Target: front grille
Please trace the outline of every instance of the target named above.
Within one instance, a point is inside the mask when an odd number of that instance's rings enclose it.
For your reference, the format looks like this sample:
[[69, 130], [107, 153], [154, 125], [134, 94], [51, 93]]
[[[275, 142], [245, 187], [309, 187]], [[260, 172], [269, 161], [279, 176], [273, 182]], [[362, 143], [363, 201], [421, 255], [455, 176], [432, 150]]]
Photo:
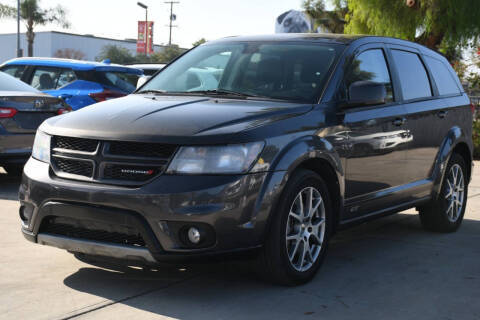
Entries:
[[91, 153], [96, 151], [99, 141], [90, 139], [86, 139], [76, 138], [69, 137], [55, 136], [53, 140], [53, 144], [52, 149], [61, 149], [75, 151], [87, 152]]
[[87, 177], [89, 178], [93, 177], [93, 163], [89, 161], [80, 160], [64, 159], [66, 158], [52, 157], [52, 164], [60, 170], [65, 173], [70, 174]]
[[122, 142], [115, 142], [109, 142], [109, 154], [113, 155], [133, 157], [160, 158], [169, 158], [174, 152], [176, 148], [174, 145], [169, 145], [149, 143]]
[[146, 246], [144, 239], [138, 231], [132, 228], [121, 226], [108, 225], [96, 222], [89, 227], [81, 225], [86, 222], [83, 222], [68, 218], [51, 217], [44, 219], [38, 232], [64, 236], [77, 239], [89, 240], [109, 243], [133, 246], [142, 247]]
[[167, 165], [177, 149], [175, 145], [152, 143], [144, 143], [113, 141], [106, 141], [58, 136], [53, 136], [51, 155], [53, 172], [59, 177], [67, 179], [86, 180], [99, 183], [137, 185], [144, 183], [164, 172]]

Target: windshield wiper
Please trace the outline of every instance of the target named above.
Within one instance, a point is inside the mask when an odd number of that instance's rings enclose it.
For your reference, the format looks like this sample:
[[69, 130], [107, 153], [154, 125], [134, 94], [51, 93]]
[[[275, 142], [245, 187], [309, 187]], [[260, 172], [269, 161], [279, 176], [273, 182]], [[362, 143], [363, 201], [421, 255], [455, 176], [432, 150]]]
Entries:
[[190, 91], [189, 93], [199, 94], [214, 95], [223, 96], [230, 95], [240, 97], [249, 98], [247, 97], [262, 98], [270, 98], [268, 97], [254, 94], [239, 92], [234, 91], [225, 89], [217, 89], [213, 90], [206, 90]]
[[147, 93], [163, 94], [167, 94], [169, 92], [162, 90], [149, 89], [147, 90], [142, 90], [134, 93], [140, 94]]

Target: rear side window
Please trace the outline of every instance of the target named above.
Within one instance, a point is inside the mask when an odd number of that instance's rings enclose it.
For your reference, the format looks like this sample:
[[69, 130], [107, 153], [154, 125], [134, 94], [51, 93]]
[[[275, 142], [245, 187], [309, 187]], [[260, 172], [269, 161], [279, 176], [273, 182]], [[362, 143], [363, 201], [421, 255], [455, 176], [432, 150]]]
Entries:
[[444, 95], [459, 94], [460, 92], [457, 83], [452, 74], [447, 68], [443, 62], [432, 57], [424, 56], [425, 60], [432, 74], [438, 89], [440, 95]]
[[95, 73], [97, 81], [103, 85], [118, 90], [129, 93], [133, 92], [136, 88], [137, 80], [138, 82], [139, 75], [124, 72], [110, 71], [102, 72], [104, 71], [96, 71]]
[[397, 68], [401, 84], [404, 101], [405, 100], [432, 97], [432, 92], [428, 76], [425, 67], [417, 54], [399, 50], [392, 50], [392, 54]]
[[389, 102], [393, 101], [393, 89], [389, 71], [384, 54], [382, 49], [372, 49], [361, 53], [354, 59], [346, 75], [346, 83], [348, 89], [354, 82], [361, 81], [370, 81], [383, 84], [385, 85], [387, 93], [386, 101]]
[[51, 68], [37, 67], [35, 71], [31, 82], [31, 86], [39, 90], [51, 90], [55, 89], [58, 78], [61, 71], [59, 69]]
[[7, 66], [3, 68], [2, 67], [2, 71], [20, 80], [26, 68], [26, 66], [22, 65], [15, 65], [13, 66]]

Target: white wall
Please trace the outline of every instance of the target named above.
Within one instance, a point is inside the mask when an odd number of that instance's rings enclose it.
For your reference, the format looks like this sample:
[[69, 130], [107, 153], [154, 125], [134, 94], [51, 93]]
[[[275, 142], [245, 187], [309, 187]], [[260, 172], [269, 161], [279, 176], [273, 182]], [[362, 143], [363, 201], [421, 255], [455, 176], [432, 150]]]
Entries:
[[[38, 32], [35, 37], [34, 46], [34, 56], [39, 57], [53, 57], [56, 51], [60, 49], [73, 49], [81, 51], [85, 54], [85, 60], [94, 60], [100, 53], [102, 48], [106, 45], [117, 45], [128, 49], [132, 54], [136, 54], [136, 43], [133, 42], [111, 39], [98, 38], [90, 36], [86, 36], [52, 32]], [[0, 34], [0, 64], [8, 60], [16, 57], [16, 34]], [[21, 47], [25, 56], [27, 56], [27, 43], [25, 34], [21, 34]], [[163, 50], [164, 46], [155, 45], [153, 50], [158, 51]]]

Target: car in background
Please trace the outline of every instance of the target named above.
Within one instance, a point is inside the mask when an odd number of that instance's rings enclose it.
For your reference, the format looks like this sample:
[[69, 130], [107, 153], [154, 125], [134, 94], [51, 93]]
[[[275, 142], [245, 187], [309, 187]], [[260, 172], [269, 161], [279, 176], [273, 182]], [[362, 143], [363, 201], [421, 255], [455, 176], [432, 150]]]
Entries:
[[40, 124], [48, 118], [61, 114], [67, 113], [72, 110], [63, 100], [41, 92], [31, 87], [19, 80], [5, 73], [0, 72], [0, 167], [3, 167], [8, 174], [17, 175], [21, 174], [23, 166], [30, 156], [36, 131]]
[[37, 89], [53, 96], [61, 98], [75, 110], [79, 109], [92, 104], [110, 99], [127, 95], [133, 92], [136, 88], [138, 78], [143, 74], [142, 70], [130, 67], [112, 64], [107, 60], [103, 62], [95, 62], [65, 59], [51, 58], [16, 58], [8, 61], [0, 66], [0, 70], [19, 79]]
[[158, 71], [162, 69], [167, 65], [165, 64], [159, 64], [151, 63], [147, 63], [145, 64], [136, 64], [126, 65], [129, 67], [140, 69], [142, 70], [144, 75], [147, 76], [152, 76]]
[[136, 85], [137, 89], [139, 88], [145, 83], [155, 74], [166, 66], [166, 64], [158, 64], [148, 63], [146, 64], [135, 64], [129, 65], [127, 66], [132, 67], [140, 69], [143, 71], [144, 75], [139, 78]]

